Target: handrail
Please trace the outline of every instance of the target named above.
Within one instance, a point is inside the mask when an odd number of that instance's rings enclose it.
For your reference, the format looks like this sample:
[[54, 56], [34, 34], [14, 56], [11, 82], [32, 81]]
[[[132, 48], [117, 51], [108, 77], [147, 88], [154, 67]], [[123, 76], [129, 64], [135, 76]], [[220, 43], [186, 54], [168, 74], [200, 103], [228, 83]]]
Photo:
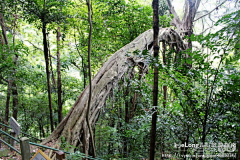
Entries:
[[10, 148], [15, 151], [19, 154], [21, 155], [21, 152], [16, 149], [12, 146], [0, 138], [1, 143], [2, 142]]
[[87, 156], [83, 153], [78, 153], [77, 157], [85, 158], [95, 160], [104, 160], [100, 158], [94, 158], [90, 156]]
[[[48, 149], [55, 151], [61, 151], [67, 154], [72, 154], [69, 152], [63, 151], [58, 149], [52, 148], [48, 146], [43, 145], [32, 142], [29, 142], [30, 145], [32, 145]], [[90, 156], [85, 155], [87, 154], [82, 153], [78, 153], [80, 157], [81, 156], [82, 158], [86, 158], [94, 160], [103, 160], [100, 158], [94, 158]], [[20, 143], [20, 141], [14, 137], [7, 133], [1, 129], [0, 128], [0, 133], [2, 133], [6, 135], [14, 140], [19, 143]], [[1, 139], [0, 139], [1, 141], [12, 149], [20, 154], [22, 154], [18, 151], [13, 147], [6, 142]]]
[[[31, 135], [21, 131], [19, 132], [23, 134], [23, 135], [27, 135], [29, 137], [38, 141], [42, 141], [41, 140], [35, 137], [34, 137]], [[6, 127], [11, 129], [11, 127], [7, 125], [0, 122], [0, 127], [2, 125]]]
[[[70, 152], [64, 151], [58, 149], [52, 148], [48, 146], [43, 145], [34, 143], [33, 142], [29, 142], [29, 144], [40, 147], [48, 149], [55, 151], [61, 151], [67, 154], [72, 154]], [[86, 158], [96, 160], [103, 160], [99, 158], [94, 158], [90, 156], [88, 156], [83, 153], [79, 153], [82, 158]]]
[[8, 128], [12, 128], [9, 126], [7, 126], [7, 125], [0, 122], [0, 125], [2, 125]]
[[6, 135], [14, 140], [19, 143], [20, 141], [14, 137], [4, 131], [0, 129], [0, 132]]
[[67, 154], [72, 154], [69, 152], [63, 151], [58, 149], [52, 148], [48, 146], [43, 145], [34, 143], [35, 142], [29, 142], [29, 144], [40, 147], [48, 149], [55, 151], [61, 151]]

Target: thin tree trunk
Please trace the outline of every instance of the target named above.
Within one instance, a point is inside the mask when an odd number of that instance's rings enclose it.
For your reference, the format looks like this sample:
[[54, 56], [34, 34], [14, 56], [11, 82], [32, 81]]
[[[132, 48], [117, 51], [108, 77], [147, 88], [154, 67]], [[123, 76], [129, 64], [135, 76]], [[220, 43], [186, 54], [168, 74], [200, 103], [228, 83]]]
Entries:
[[[11, 92], [12, 82], [9, 78], [7, 81], [8, 85], [7, 92], [6, 104], [5, 111], [5, 115], [4, 122], [7, 124], [9, 120], [9, 114], [10, 102]], [[8, 38], [7, 40], [7, 38], [5, 26], [4, 20], [3, 13], [4, 8], [2, 4], [1, 6], [0, 21], [0, 23], [2, 31], [3, 38], [2, 42], [3, 48], [6, 43], [7, 46], [9, 50]]]
[[[81, 67], [77, 67], [79, 70], [83, 72], [83, 80], [84, 84], [83, 82], [83, 88], [87, 87], [86, 86], [87, 72], [87, 66], [84, 62], [84, 56], [82, 55], [81, 54], [76, 41], [76, 35], [74, 30], [74, 35], [75, 45], [78, 53], [81, 58], [82, 71], [80, 68]], [[78, 32], [80, 36], [80, 32], [78, 29], [79, 32]], [[75, 30], [75, 26], [74, 24], [74, 28]]]
[[[127, 82], [127, 86], [125, 94], [125, 123], [128, 124], [129, 122], [130, 117], [129, 108], [130, 110], [129, 104], [129, 100], [128, 95], [129, 97], [129, 82]], [[127, 138], [125, 135], [123, 138], [123, 152], [124, 158], [127, 158], [128, 149], [127, 142]]]
[[239, 135], [238, 148], [238, 153], [237, 157], [238, 159], [236, 160], [240, 160], [240, 137]]
[[159, 31], [159, 16], [158, 11], [159, 1], [157, 0], [153, 0], [152, 4], [153, 8], [153, 49], [155, 61], [154, 65], [154, 77], [153, 96], [153, 105], [152, 112], [153, 110], [152, 119], [151, 129], [150, 144], [150, 160], [154, 160], [155, 152], [156, 130], [157, 116], [158, 97], [158, 68], [156, 64], [155, 63], [158, 63], [159, 51], [159, 47], [158, 43], [159, 43], [158, 39]]
[[38, 121], [39, 133], [41, 139], [42, 136], [41, 123]]
[[87, 84], [86, 86], [87, 81], [86, 83], [87, 75], [87, 68], [86, 70], [87, 66], [84, 62], [84, 59], [82, 59], [83, 75], [84, 84], [84, 88], [86, 88]]
[[[17, 120], [18, 108], [18, 93], [16, 79], [16, 70], [17, 66], [18, 56], [16, 53], [15, 56], [13, 59], [14, 66], [13, 71], [13, 78], [12, 89], [13, 105], [13, 119], [14, 117], [16, 121]], [[13, 38], [13, 50], [14, 54], [16, 52], [15, 47], [15, 36], [16, 20], [18, 19], [15, 19], [14, 22]]]
[[[163, 59], [163, 63], [166, 67], [167, 63], [166, 52], [166, 43], [164, 40], [162, 43], [162, 51], [163, 49], [162, 53]], [[166, 108], [167, 98], [167, 87], [165, 84], [163, 87], [163, 106], [164, 110]], [[164, 146], [165, 148], [164, 141], [164, 135], [165, 133], [163, 128], [161, 131], [161, 142], [162, 140], [161, 145], [161, 153], [165, 153], [164, 152]], [[166, 79], [164, 79], [162, 80], [166, 81]], [[161, 160], [162, 158], [162, 154], [161, 155]], [[165, 114], [165, 112], [162, 113]], [[164, 72], [163, 74], [165, 74]]]
[[13, 117], [16, 121], [17, 120], [18, 108], [18, 95], [17, 86], [15, 82], [13, 82], [12, 85], [12, 90], [13, 104]]
[[[4, 46], [4, 40], [2, 36], [2, 34], [0, 34], [0, 42], [2, 46]], [[2, 49], [2, 51], [4, 51], [3, 47]], [[0, 12], [0, 14], [1, 14], [1, 13]], [[0, 21], [0, 23], [1, 23], [1, 22]]]
[[[114, 141], [113, 137], [112, 139], [113, 133], [110, 133], [110, 142], [108, 144], [108, 155], [113, 155], [114, 153], [113, 144], [113, 139]], [[110, 118], [110, 122], [109, 126], [112, 128], [114, 128], [114, 120], [111, 116]]]
[[49, 66], [50, 67], [49, 70], [50, 78], [52, 81], [52, 85], [50, 81], [50, 84], [52, 86], [51, 90], [54, 90], [52, 91], [56, 90], [57, 86], [56, 85], [55, 74], [54, 76], [53, 65], [52, 60], [53, 56], [51, 56], [51, 52], [49, 48], [50, 48], [49, 39], [48, 34], [47, 37], [47, 44], [48, 52]]
[[92, 93], [92, 89], [91, 72], [91, 47], [92, 31], [92, 24], [91, 15], [92, 17], [91, 12], [91, 5], [90, 0], [86, 0], [88, 8], [88, 15], [89, 27], [89, 31], [88, 48], [88, 65], [89, 75], [88, 73], [89, 79], [89, 94], [88, 105], [87, 109], [86, 120], [89, 130], [91, 141], [93, 154], [92, 156], [95, 158], [96, 157], [96, 153], [95, 144], [93, 133], [91, 125], [89, 121], [90, 121], [90, 115], [91, 103]]
[[61, 97], [62, 91], [61, 72], [61, 68], [60, 53], [60, 38], [61, 36], [60, 27], [58, 27], [57, 32], [57, 76], [58, 80], [57, 81], [58, 97], [58, 118], [59, 124], [62, 120], [62, 95]]
[[[166, 67], [167, 63], [166, 56], [166, 42], [164, 42], [166, 41], [162, 42], [163, 51], [162, 56], [163, 54], [163, 63]], [[163, 95], [164, 99], [163, 103], [163, 107], [166, 108], [167, 96], [167, 86], [164, 85], [163, 88]], [[165, 79], [164, 79], [165, 81], [167, 80]]]
[[[18, 104], [18, 95], [16, 82], [15, 77], [11, 77], [6, 81], [8, 81], [8, 85], [7, 96], [5, 112], [5, 123], [8, 123], [9, 117], [10, 102], [11, 92], [12, 90], [13, 102], [13, 116], [17, 121]], [[0, 22], [2, 30], [3, 38], [4, 36], [4, 42], [3, 40], [2, 44], [6, 44], [9, 52], [10, 52], [10, 48], [7, 37], [6, 33], [6, 29], [4, 19], [4, 17], [2, 13], [0, 13]], [[18, 55], [15, 55], [14, 60], [13, 58], [14, 67], [16, 67], [17, 63]], [[13, 49], [15, 46], [15, 34], [13, 34]], [[13, 68], [13, 75], [16, 75], [16, 70], [17, 69]], [[3, 12], [4, 8], [2, 4], [1, 8], [1, 12]], [[15, 21], [14, 20], [14, 29], [16, 25]], [[14, 50], [15, 52], [15, 49]], [[11, 80], [12, 79], [14, 80]]]
[[5, 117], [4, 121], [7, 125], [9, 120], [9, 115], [10, 101], [11, 94], [12, 82], [10, 79], [8, 82], [7, 95], [6, 104], [5, 113]]
[[42, 22], [42, 29], [43, 39], [44, 53], [45, 61], [46, 69], [47, 81], [48, 95], [49, 111], [49, 116], [51, 128], [51, 132], [53, 132], [54, 128], [53, 115], [52, 103], [51, 96], [51, 90], [50, 79], [49, 64], [48, 47], [47, 42], [46, 25], [46, 23], [44, 22]]
[[[2, 33], [4, 40], [5, 43], [8, 47], [9, 49], [8, 38], [7, 40], [6, 29], [3, 15], [4, 14], [0, 13], [0, 24], [2, 29]], [[3, 11], [3, 6], [2, 8], [2, 13]]]

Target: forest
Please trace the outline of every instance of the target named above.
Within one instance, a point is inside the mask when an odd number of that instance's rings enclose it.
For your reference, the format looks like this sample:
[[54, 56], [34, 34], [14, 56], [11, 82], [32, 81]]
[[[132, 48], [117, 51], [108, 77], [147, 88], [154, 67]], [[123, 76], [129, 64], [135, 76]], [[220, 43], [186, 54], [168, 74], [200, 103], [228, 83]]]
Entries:
[[[91, 159], [83, 156], [89, 156], [93, 159], [126, 160], [163, 160], [167, 159], [178, 160], [214, 159], [219, 160], [240, 160], [240, 9], [240, 0], [105, 0], [1, 0], [0, 15], [0, 144], [1, 151], [1, 142], [10, 141], [3, 133], [10, 133], [10, 121], [12, 117], [20, 124], [22, 133], [15, 138], [24, 137], [23, 133], [27, 134], [30, 141], [66, 152], [66, 159], [72, 160]], [[57, 159], [56, 154], [48, 149], [40, 148], [52, 159]]]

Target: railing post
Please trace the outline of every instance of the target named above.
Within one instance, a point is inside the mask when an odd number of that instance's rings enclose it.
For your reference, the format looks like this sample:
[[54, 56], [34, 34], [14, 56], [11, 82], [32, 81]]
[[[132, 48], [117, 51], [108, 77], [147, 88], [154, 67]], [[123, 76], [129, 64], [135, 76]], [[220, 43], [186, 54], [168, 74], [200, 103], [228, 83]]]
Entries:
[[22, 160], [29, 160], [31, 157], [30, 150], [29, 139], [27, 137], [24, 137], [20, 138], [20, 144], [21, 150]]
[[[16, 134], [13, 129], [12, 129], [10, 133], [10, 135], [15, 138], [16, 138]], [[15, 146], [15, 142], [11, 137], [10, 142], [10, 146], [11, 144], [14, 148]], [[14, 151], [12, 149], [9, 150]]]
[[65, 159], [65, 153], [61, 151], [57, 151], [59, 152], [56, 152], [56, 156], [57, 160], [61, 160]]

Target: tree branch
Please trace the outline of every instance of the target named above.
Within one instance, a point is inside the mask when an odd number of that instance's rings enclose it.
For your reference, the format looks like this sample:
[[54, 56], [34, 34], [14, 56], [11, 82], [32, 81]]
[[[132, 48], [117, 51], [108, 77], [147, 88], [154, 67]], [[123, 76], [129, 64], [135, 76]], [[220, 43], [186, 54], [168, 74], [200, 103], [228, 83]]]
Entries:
[[170, 13], [174, 15], [174, 17], [172, 21], [172, 24], [176, 26], [176, 24], [180, 24], [181, 22], [181, 21], [174, 8], [172, 5], [170, 0], [167, 0], [168, 5]]
[[219, 7], [224, 4], [227, 0], [226, 0], [220, 4], [214, 8], [214, 9], [207, 13], [199, 17], [192, 22], [194, 22], [210, 14], [215, 10], [219, 8], [217, 7]]
[[[204, 33], [208, 30], [213, 28], [214, 26], [213, 25], [209, 27], [204, 30], [200, 33], [199, 34], [195, 34], [195, 35], [199, 36], [197, 35], [202, 35]], [[196, 47], [196, 46], [195, 45], [195, 47]]]
[[77, 62], [71, 61], [71, 64], [75, 66], [77, 69], [81, 70], [81, 67], [80, 66], [75, 63]]
[[28, 40], [25, 40], [29, 43], [35, 48], [41, 51], [42, 51], [44, 50], [38, 47], [34, 44]]
[[196, 14], [200, 4], [201, 0], [197, 0], [197, 3], [196, 1], [194, 7], [195, 9], [193, 13], [193, 17], [195, 17]]

